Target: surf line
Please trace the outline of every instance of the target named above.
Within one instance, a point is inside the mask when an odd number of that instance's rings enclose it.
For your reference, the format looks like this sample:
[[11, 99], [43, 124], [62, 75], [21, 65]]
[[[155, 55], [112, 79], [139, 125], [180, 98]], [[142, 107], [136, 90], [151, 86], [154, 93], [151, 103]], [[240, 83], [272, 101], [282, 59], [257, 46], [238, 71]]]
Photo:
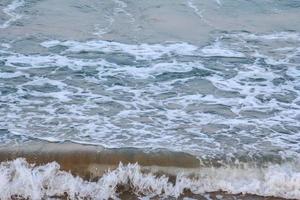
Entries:
[[14, 0], [2, 10], [3, 12], [4, 13], [10, 17], [9, 19], [2, 24], [0, 25], [0, 29], [4, 29], [9, 27], [10, 26], [12, 22], [16, 21], [22, 18], [22, 15], [19, 14], [14, 12], [16, 9], [25, 5], [25, 1], [23, 0]]

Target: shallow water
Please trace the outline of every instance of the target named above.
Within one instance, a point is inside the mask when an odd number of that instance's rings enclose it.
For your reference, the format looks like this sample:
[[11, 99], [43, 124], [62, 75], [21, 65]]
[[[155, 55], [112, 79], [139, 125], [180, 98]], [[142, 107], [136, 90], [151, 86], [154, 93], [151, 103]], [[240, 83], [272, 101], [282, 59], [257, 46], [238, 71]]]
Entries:
[[[185, 0], [167, 1], [73, 0], [5, 0], [0, 2], [0, 139], [2, 145], [28, 142], [38, 140], [53, 142], [71, 141], [77, 143], [100, 145], [109, 148], [135, 147], [148, 151], [163, 149], [188, 153], [195, 156], [200, 160], [210, 160], [231, 165], [237, 162], [262, 163], [297, 163], [299, 158], [300, 124], [300, 2], [295, 0], [280, 1], [276, 0], [223, 0], [209, 1]], [[296, 167], [295, 171], [290, 178], [295, 178], [300, 168]], [[295, 191], [300, 190], [300, 184], [293, 185]], [[291, 198], [300, 198], [296, 192]]]

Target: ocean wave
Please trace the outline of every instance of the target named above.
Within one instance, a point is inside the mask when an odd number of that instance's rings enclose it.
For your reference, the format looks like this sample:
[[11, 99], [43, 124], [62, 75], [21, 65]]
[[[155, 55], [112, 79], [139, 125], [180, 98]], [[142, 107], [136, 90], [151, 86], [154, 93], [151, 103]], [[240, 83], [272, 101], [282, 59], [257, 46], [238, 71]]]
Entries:
[[201, 168], [192, 176], [183, 172], [177, 175], [175, 181], [164, 175], [156, 175], [150, 172], [145, 172], [143, 168], [137, 164], [120, 165], [115, 169], [108, 171], [97, 180], [91, 182], [75, 176], [68, 172], [61, 170], [59, 164], [54, 162], [39, 166], [27, 163], [25, 159], [20, 158], [15, 160], [7, 162], [2, 162], [0, 166], [0, 199], [9, 199], [13, 196], [20, 196], [34, 200], [52, 197], [67, 196], [71, 199], [83, 199], [87, 198], [94, 199], [118, 199], [119, 194], [117, 190], [120, 186], [126, 187], [134, 194], [141, 197], [158, 197], [162, 199], [169, 197], [179, 198], [185, 191], [190, 191], [195, 194], [203, 194], [209, 192], [222, 191], [234, 194], [238, 193], [300, 199], [300, 172], [298, 167], [290, 163], [279, 165], [271, 165], [265, 168], [256, 168], [250, 167], [236, 168], [232, 167], [222, 168]]

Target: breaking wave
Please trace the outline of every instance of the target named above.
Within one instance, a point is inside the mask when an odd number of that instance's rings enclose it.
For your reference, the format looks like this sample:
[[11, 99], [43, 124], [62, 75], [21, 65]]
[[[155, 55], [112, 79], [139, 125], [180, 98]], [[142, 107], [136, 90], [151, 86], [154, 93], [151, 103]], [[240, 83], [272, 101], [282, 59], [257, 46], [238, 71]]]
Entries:
[[86, 198], [95, 199], [118, 199], [119, 194], [117, 190], [122, 186], [126, 187], [137, 196], [144, 197], [161, 197], [159, 198], [173, 197], [177, 198], [186, 191], [190, 191], [195, 194], [200, 194], [217, 191], [223, 191], [234, 194], [242, 193], [253, 194], [264, 196], [270, 196], [300, 199], [300, 170], [293, 164], [271, 165], [264, 168], [242, 167], [199, 168], [198, 172], [193, 174], [193, 178], [188, 174], [183, 172], [177, 175], [175, 181], [171, 181], [170, 177], [163, 175], [158, 175], [148, 172], [144, 172], [143, 168], [137, 164], [119, 165], [116, 169], [107, 171], [102, 177], [95, 181], [87, 181], [75, 176], [68, 172], [60, 170], [60, 165], [54, 162], [45, 165], [37, 166], [27, 163], [25, 159], [20, 158], [15, 160], [1, 163], [0, 168], [0, 199], [9, 199], [13, 196], [20, 196], [31, 199], [39, 199], [53, 197], [59, 197], [67, 195], [70, 199], [82, 199]]

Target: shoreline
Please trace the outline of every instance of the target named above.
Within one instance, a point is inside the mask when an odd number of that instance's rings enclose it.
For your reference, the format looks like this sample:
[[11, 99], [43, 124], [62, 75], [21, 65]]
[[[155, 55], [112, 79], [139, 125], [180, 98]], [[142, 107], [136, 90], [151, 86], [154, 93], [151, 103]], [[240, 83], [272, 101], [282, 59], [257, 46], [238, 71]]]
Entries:
[[109, 149], [99, 146], [80, 144], [68, 142], [59, 143], [37, 142], [29, 142], [29, 143], [0, 147], [0, 162], [10, 161], [21, 157], [26, 159], [28, 163], [33, 163], [37, 165], [43, 165], [54, 161], [58, 163], [63, 171], [69, 171], [74, 175], [79, 176], [85, 179], [93, 179], [102, 176], [107, 170], [111, 170], [117, 168], [120, 162], [121, 164], [137, 163], [143, 167], [147, 171], [150, 169], [160, 173], [175, 175], [181, 171], [194, 171], [200, 168], [200, 162], [196, 157], [182, 152], [173, 152], [165, 150], [161, 150], [149, 152], [142, 151], [144, 150], [133, 148]]
[[[141, 173], [149, 174], [153, 174], [156, 178], [165, 176], [171, 184], [177, 184], [177, 175], [185, 173], [192, 180], [194, 175], [200, 172], [206, 176], [217, 176], [219, 169], [224, 171], [220, 173], [231, 173], [225, 168], [212, 167], [202, 168], [199, 160], [195, 157], [185, 153], [176, 152], [172, 152], [165, 150], [161, 150], [145, 152], [140, 149], [131, 148], [115, 149], [108, 149], [98, 146], [78, 144], [69, 142], [59, 143], [35, 142], [24, 143], [26, 144], [10, 145], [0, 147], [0, 162], [13, 161], [20, 157], [25, 158], [27, 162], [36, 166], [43, 166], [54, 161], [58, 163], [60, 167], [59, 170], [71, 173], [75, 177], [77, 176], [88, 182], [97, 182], [103, 175], [120, 167], [119, 164], [121, 161], [124, 165], [138, 163], [140, 167]], [[255, 200], [283, 200], [288, 198], [264, 196], [260, 196], [253, 194], [243, 193], [245, 192], [232, 194], [219, 190], [212, 192], [206, 192], [203, 194], [194, 194], [188, 189], [183, 192], [178, 199], [184, 199], [184, 197], [199, 199], [206, 199], [207, 195], [213, 199], [218, 199], [221, 195], [224, 200], [229, 200], [238, 198], [244, 200], [254, 199]], [[132, 190], [131, 185], [127, 186], [122, 185], [117, 185], [116, 190], [121, 199], [138, 199], [138, 196]], [[252, 171], [247, 169], [241, 173], [242, 168], [237, 170], [241, 177]], [[231, 184], [238, 180], [233, 179]], [[67, 198], [65, 197], [58, 197], [61, 199]], [[237, 178], [233, 176], [230, 178]], [[153, 199], [160, 199], [158, 197]]]

